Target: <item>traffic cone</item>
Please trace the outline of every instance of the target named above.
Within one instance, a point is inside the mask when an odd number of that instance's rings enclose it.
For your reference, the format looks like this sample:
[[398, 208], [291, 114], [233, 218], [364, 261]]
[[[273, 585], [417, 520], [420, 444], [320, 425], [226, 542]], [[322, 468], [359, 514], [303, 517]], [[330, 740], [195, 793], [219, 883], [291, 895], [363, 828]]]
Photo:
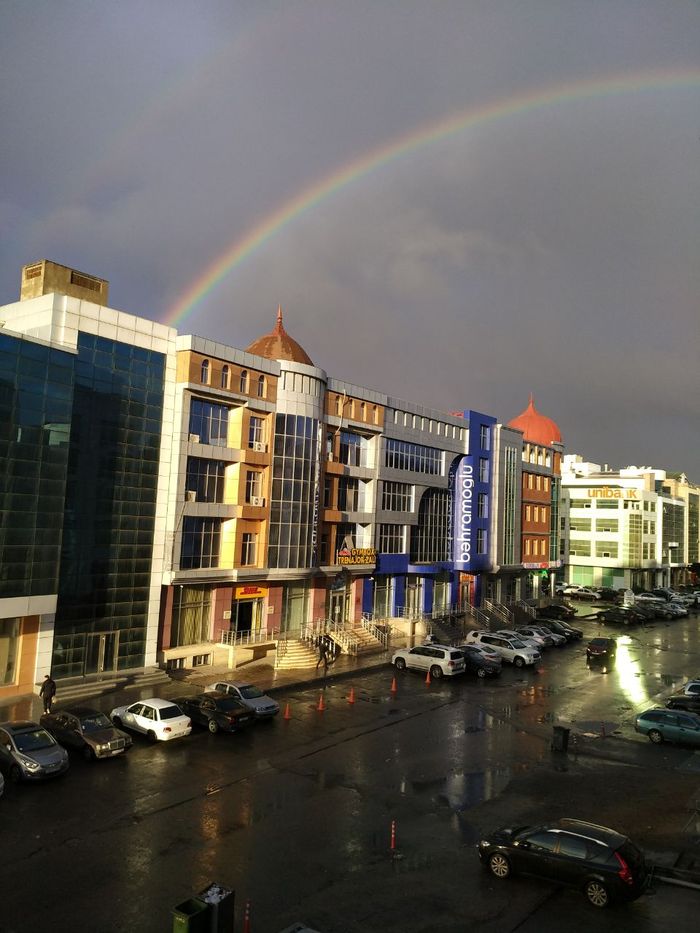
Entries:
[[284, 720], [291, 720], [291, 715], [290, 706], [289, 702], [287, 702], [285, 707], [284, 714], [283, 716]]
[[250, 933], [251, 928], [250, 923], [250, 917], [251, 907], [250, 900], [246, 900], [244, 914], [243, 933]]
[[393, 695], [397, 693], [397, 684], [396, 677], [393, 677], [391, 686], [390, 691]]
[[426, 675], [425, 681], [426, 685], [430, 685], [431, 684], [431, 680], [430, 671], [428, 671]]
[[350, 693], [347, 699], [349, 704], [354, 704], [355, 702], [355, 694], [354, 687], [351, 687], [350, 692]]
[[319, 696], [319, 699], [317, 707], [317, 711], [325, 711], [326, 707], [325, 705], [323, 693], [321, 692]]

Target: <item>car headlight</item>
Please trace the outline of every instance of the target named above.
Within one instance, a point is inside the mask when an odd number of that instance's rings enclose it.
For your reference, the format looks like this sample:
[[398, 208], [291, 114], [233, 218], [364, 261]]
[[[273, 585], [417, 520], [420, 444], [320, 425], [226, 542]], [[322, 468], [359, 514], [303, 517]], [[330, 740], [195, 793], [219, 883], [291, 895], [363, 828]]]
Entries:
[[20, 761], [23, 766], [29, 771], [33, 773], [40, 771], [42, 767], [39, 763], [32, 759], [28, 758], [24, 756], [20, 756]]
[[488, 848], [490, 844], [488, 840], [483, 840], [483, 839], [479, 841], [477, 845], [479, 849]]
[[100, 744], [96, 745], [96, 751], [99, 752], [103, 752], [108, 751], [110, 748], [109, 742], [104, 744]]

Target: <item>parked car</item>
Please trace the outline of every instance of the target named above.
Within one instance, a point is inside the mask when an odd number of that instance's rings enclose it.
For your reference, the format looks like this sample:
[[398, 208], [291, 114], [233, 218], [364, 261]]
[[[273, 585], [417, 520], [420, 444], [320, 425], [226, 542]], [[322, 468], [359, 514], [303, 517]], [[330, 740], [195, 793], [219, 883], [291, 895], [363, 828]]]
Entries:
[[620, 599], [620, 595], [617, 590], [611, 587], [604, 587], [596, 588], [602, 600], [615, 603]]
[[501, 666], [503, 661], [502, 655], [487, 645], [471, 642], [468, 646], [479, 652], [488, 660]]
[[167, 741], [189, 735], [192, 728], [190, 718], [172, 701], [159, 698], [152, 698], [124, 706], [117, 707], [111, 711], [110, 718], [117, 728], [125, 727], [143, 733], [152, 741]]
[[430, 673], [432, 679], [438, 679], [444, 676], [452, 676], [463, 673], [465, 669], [465, 662], [462, 652], [449, 646], [430, 644], [432, 645], [421, 645], [408, 649], [400, 649], [395, 652], [392, 658], [392, 663], [397, 670], [413, 669]]
[[473, 673], [482, 678], [493, 676], [500, 676], [502, 669], [502, 662], [500, 656], [498, 656], [498, 661], [494, 661], [487, 658], [477, 645], [466, 644], [458, 646], [458, 650], [463, 653], [465, 664], [465, 670], [469, 673]]
[[566, 644], [567, 640], [565, 636], [556, 632], [547, 625], [537, 624], [529, 626], [534, 630], [539, 632], [551, 639], [552, 644], [555, 646], [562, 646]]
[[208, 728], [210, 733], [215, 734], [220, 731], [237, 732], [255, 722], [256, 714], [241, 700], [232, 694], [221, 692], [208, 692], [197, 695], [177, 698], [175, 702], [194, 723]]
[[122, 754], [132, 746], [132, 739], [130, 735], [116, 728], [104, 713], [87, 707], [73, 707], [60, 710], [50, 714], [44, 714], [39, 721], [61, 744], [68, 748], [74, 748], [81, 752], [87, 760], [95, 760], [99, 758], [109, 758]]
[[537, 638], [524, 635], [521, 631], [502, 629], [496, 633], [511, 639], [515, 639], [520, 641], [529, 647], [541, 653], [545, 647], [541, 636]]
[[613, 607], [599, 611], [596, 618], [602, 623], [609, 624], [620, 624], [626, 626], [640, 623], [641, 617], [638, 613], [617, 607]]
[[588, 661], [608, 661], [614, 659], [616, 655], [616, 641], [614, 638], [602, 637], [598, 637], [592, 639], [587, 646], [586, 651], [586, 656]]
[[529, 626], [522, 626], [515, 629], [516, 634], [523, 639], [528, 639], [536, 644], [541, 651], [554, 645], [554, 640], [551, 634], [545, 632], [537, 627]]
[[501, 829], [478, 842], [477, 847], [482, 864], [497, 878], [505, 879], [516, 873], [532, 875], [561, 884], [580, 888], [591, 905], [600, 908], [606, 907], [614, 900], [634, 901], [645, 891], [647, 871], [643, 853], [624, 835], [606, 827], [574, 819], [561, 819], [538, 826]]
[[664, 604], [667, 600], [650, 592], [643, 592], [635, 595], [635, 603], [650, 604]]
[[667, 698], [665, 705], [667, 709], [676, 709], [698, 713], [700, 713], [700, 693], [696, 694], [686, 694], [681, 692], [674, 694]]
[[[568, 641], [579, 640], [583, 638], [583, 631], [570, 625], [570, 624], [563, 620], [558, 620], [548, 619], [546, 625], [555, 632], [564, 636]], [[538, 618], [535, 622], [539, 622]]]
[[561, 619], [569, 619], [574, 617], [576, 613], [574, 607], [561, 603], [553, 603], [537, 609], [538, 616], [542, 618]]
[[38, 780], [60, 775], [66, 772], [69, 766], [68, 753], [43, 726], [31, 721], [0, 722], [0, 770], [14, 782]]
[[602, 597], [600, 592], [590, 587], [581, 586], [576, 592], [572, 594], [575, 599], [584, 600], [600, 600]]
[[561, 588], [561, 594], [567, 596], [575, 596], [582, 587], [581, 585], [575, 584], [567, 584]]
[[500, 634], [483, 631], [470, 631], [467, 635], [467, 642], [487, 646], [497, 651], [501, 656], [503, 660], [513, 664], [517, 667], [530, 666], [538, 662], [541, 656], [539, 651], [526, 645], [519, 638], [509, 638]]
[[691, 679], [681, 688], [681, 692], [687, 695], [700, 695], [700, 679]]
[[659, 744], [666, 741], [690, 744], [696, 746], [700, 746], [700, 717], [697, 713], [658, 708], [653, 708], [635, 716], [635, 731], [647, 735], [652, 743]]
[[230, 681], [219, 681], [205, 687], [205, 693], [217, 692], [229, 694], [241, 701], [245, 706], [255, 713], [256, 719], [270, 719], [277, 715], [281, 709], [279, 703], [252, 684], [244, 682]]

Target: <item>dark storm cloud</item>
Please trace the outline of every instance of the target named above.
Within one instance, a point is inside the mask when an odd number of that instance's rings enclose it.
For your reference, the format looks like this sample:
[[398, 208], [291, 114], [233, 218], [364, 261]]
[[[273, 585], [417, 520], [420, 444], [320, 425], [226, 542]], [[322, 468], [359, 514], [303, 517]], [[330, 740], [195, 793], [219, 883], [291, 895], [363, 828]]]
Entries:
[[693, 2], [535, 0], [335, 2], [88, 2], [84, 0], [6, 2], [0, 9], [0, 49], [4, 134], [0, 163], [3, 246], [0, 258], [0, 302], [17, 298], [20, 265], [45, 256], [110, 279], [112, 306], [162, 319], [212, 261], [300, 192], [360, 157], [456, 113], [476, 112], [525, 93], [618, 75], [688, 73], [676, 86], [566, 99], [493, 122], [477, 121], [440, 141], [415, 148], [326, 197], [268, 238], [198, 305], [181, 327], [243, 347], [272, 326], [279, 301], [289, 330], [329, 374], [446, 410], [475, 406], [507, 422], [525, 407], [531, 390], [539, 409], [559, 422], [568, 450], [611, 465], [646, 464], [681, 470], [700, 482], [698, 392], [700, 195], [700, 8]]

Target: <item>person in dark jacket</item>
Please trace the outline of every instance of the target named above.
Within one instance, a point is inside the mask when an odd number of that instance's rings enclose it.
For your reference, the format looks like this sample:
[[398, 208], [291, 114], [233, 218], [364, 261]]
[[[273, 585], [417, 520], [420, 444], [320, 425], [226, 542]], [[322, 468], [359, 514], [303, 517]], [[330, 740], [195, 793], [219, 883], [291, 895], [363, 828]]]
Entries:
[[51, 713], [51, 708], [56, 692], [56, 682], [47, 674], [41, 687], [39, 694], [43, 699], [44, 711], [46, 713]]

